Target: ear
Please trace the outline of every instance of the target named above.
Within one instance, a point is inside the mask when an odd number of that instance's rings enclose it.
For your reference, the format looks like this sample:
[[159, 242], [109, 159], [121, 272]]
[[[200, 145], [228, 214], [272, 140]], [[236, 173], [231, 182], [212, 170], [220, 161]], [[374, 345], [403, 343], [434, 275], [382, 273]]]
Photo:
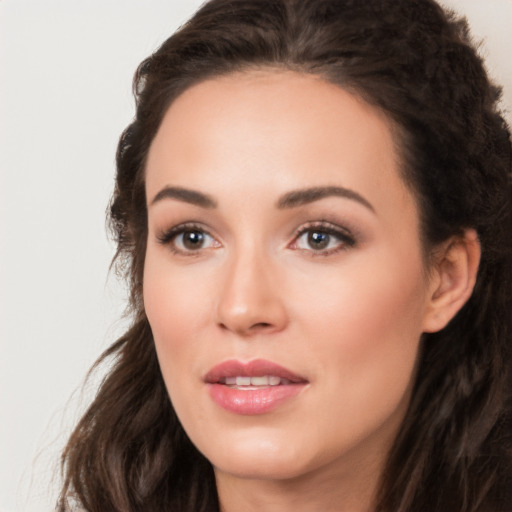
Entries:
[[453, 237], [439, 246], [436, 250], [429, 285], [429, 291], [423, 325], [423, 332], [436, 332], [444, 328], [464, 305], [472, 294], [475, 284], [480, 260], [481, 250], [476, 231], [472, 228], [464, 231], [463, 235]]

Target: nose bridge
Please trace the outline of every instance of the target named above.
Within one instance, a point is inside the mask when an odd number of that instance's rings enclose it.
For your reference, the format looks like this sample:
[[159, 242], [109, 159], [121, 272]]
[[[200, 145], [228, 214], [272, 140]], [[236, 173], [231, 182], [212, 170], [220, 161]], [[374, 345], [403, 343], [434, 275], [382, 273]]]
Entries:
[[237, 248], [227, 260], [218, 305], [218, 323], [224, 328], [242, 335], [250, 335], [261, 331], [270, 332], [281, 330], [286, 323], [286, 312], [281, 298], [276, 280], [275, 263], [269, 254], [252, 240]]

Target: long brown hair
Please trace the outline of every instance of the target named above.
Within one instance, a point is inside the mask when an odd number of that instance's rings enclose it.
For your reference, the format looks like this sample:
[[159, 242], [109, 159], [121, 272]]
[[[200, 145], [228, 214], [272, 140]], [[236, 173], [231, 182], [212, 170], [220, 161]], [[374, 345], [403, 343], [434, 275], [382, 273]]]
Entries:
[[117, 263], [124, 269], [131, 288], [132, 327], [99, 360], [113, 363], [95, 398], [72, 435], [63, 456], [64, 483], [58, 510], [71, 510], [74, 502], [86, 511], [215, 511], [218, 505], [212, 466], [191, 443], [174, 413], [162, 379], [142, 298], [142, 285], [147, 229], [144, 171], [147, 152], [168, 106], [186, 87], [210, 77], [261, 66], [290, 69], [319, 76], [355, 94], [386, 113], [398, 128], [397, 142], [402, 156], [404, 178], [417, 198], [421, 214], [423, 243], [426, 254], [438, 243], [468, 227], [476, 228], [483, 252], [476, 286], [471, 299], [443, 331], [423, 336], [417, 379], [408, 411], [382, 476], [375, 510], [391, 512], [426, 511], [476, 512], [510, 510], [511, 438], [512, 207], [510, 135], [497, 109], [499, 90], [488, 80], [483, 64], [469, 38], [467, 24], [431, 0], [211, 0], [196, 15], [139, 66], [134, 81], [136, 117], [123, 133], [118, 146], [116, 185], [110, 209], [111, 226], [118, 244]]

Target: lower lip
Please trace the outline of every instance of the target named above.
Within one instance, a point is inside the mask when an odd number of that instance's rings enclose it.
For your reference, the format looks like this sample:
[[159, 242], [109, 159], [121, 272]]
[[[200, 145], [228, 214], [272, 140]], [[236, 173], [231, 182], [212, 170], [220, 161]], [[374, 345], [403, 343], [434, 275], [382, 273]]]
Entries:
[[214, 402], [226, 410], [233, 413], [243, 415], [254, 415], [263, 414], [272, 411], [288, 400], [297, 395], [305, 386], [305, 384], [298, 384], [271, 386], [259, 389], [254, 389], [242, 390], [221, 384], [209, 384], [209, 389], [210, 395]]

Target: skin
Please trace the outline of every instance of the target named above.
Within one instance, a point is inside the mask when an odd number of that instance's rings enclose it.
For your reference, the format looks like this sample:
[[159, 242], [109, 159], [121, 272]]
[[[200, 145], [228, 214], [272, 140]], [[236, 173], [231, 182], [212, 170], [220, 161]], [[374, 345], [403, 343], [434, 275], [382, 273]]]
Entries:
[[[150, 148], [146, 170], [149, 231], [144, 276], [144, 300], [166, 386], [178, 416], [192, 441], [214, 466], [222, 510], [295, 511], [370, 511], [383, 463], [404, 416], [410, 397], [421, 333], [442, 328], [470, 295], [478, 263], [478, 243], [473, 232], [440, 248], [433, 268], [426, 269], [420, 242], [418, 212], [414, 197], [399, 175], [400, 162], [389, 122], [384, 115], [344, 90], [315, 77], [272, 70], [257, 70], [209, 80], [190, 88], [172, 103]], [[308, 383], [299, 394], [268, 413], [252, 416], [233, 414], [216, 405], [210, 397], [202, 377], [215, 365], [232, 358], [245, 362], [259, 358], [270, 360], [306, 378]], [[329, 186], [352, 191], [349, 197], [334, 195], [284, 208], [278, 202], [292, 190]], [[170, 237], [168, 231], [188, 222], [203, 230], [203, 245], [188, 247], [182, 230]], [[206, 194], [216, 204], [191, 204], [191, 195], [160, 192], [167, 187], [178, 187]], [[342, 236], [330, 235], [327, 249], [319, 249], [307, 239], [312, 233], [325, 234], [325, 228], [341, 230]]]

